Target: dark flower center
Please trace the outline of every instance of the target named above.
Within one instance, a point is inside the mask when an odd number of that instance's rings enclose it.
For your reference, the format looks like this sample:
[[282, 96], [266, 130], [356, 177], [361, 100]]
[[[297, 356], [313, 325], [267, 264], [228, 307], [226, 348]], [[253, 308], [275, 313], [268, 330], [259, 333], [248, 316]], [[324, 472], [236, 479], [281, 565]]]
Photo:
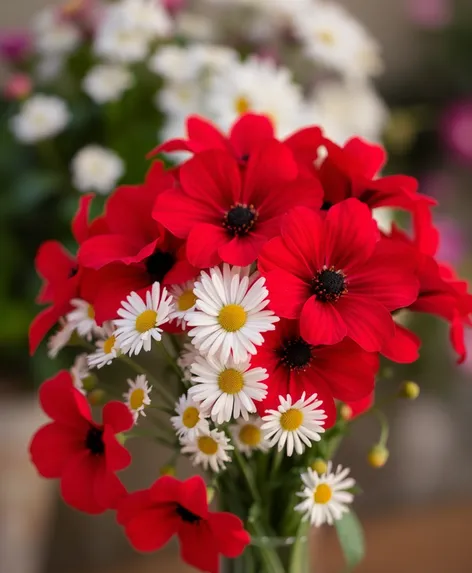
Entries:
[[197, 523], [201, 521], [201, 517], [193, 513], [181, 505], [177, 503], [176, 511], [177, 515], [184, 521], [188, 523], [193, 524]]
[[321, 210], [326, 211], [328, 211], [333, 205], [333, 203], [329, 201], [324, 201], [321, 207]]
[[174, 265], [176, 260], [173, 254], [157, 250], [145, 260], [146, 270], [152, 282], [159, 281], [157, 282], [162, 282], [166, 274], [171, 270]]
[[312, 357], [312, 347], [300, 337], [296, 338], [290, 339], [285, 341], [283, 346], [278, 352], [282, 363], [292, 370], [303, 370], [310, 365]]
[[72, 267], [69, 272], [68, 277], [68, 278], [72, 278], [77, 275], [78, 271], [78, 267]]
[[104, 454], [105, 447], [103, 441], [103, 430], [92, 426], [88, 431], [85, 441], [85, 445], [87, 449], [89, 449], [92, 454], [96, 455], [100, 455]]
[[257, 218], [257, 213], [253, 205], [235, 204], [225, 215], [223, 221], [223, 226], [228, 230], [230, 234], [234, 236], [238, 235], [238, 236], [247, 234], [252, 228]]
[[321, 302], [336, 302], [342, 295], [347, 293], [347, 290], [345, 280], [345, 275], [340, 271], [336, 270], [332, 267], [319, 271], [312, 281], [312, 291]]
[[241, 155], [241, 161], [245, 163], [246, 162], [248, 161], [250, 156], [249, 157], [249, 153], [248, 153]]

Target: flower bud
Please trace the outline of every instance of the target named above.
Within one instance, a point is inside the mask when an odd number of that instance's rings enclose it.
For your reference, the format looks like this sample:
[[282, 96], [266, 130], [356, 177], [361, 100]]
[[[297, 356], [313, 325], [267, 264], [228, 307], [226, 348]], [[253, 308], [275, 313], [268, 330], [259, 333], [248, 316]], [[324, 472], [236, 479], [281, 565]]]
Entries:
[[172, 464], [168, 464], [161, 467], [159, 472], [160, 476], [175, 476], [176, 470], [175, 466], [171, 465]]
[[95, 406], [100, 405], [104, 403], [106, 399], [106, 392], [101, 389], [97, 388], [89, 392], [87, 397], [91, 405]]
[[320, 475], [326, 473], [327, 469], [327, 464], [325, 460], [321, 458], [317, 458], [311, 465], [311, 467], [314, 471]]
[[400, 389], [399, 396], [410, 400], [414, 400], [418, 397], [420, 393], [420, 389], [419, 385], [415, 382], [411, 381], [404, 381]]
[[207, 486], [207, 500], [208, 504], [211, 504], [213, 500], [215, 494], [215, 490], [213, 487]]
[[349, 405], [344, 403], [345, 404], [342, 404], [339, 410], [340, 415], [341, 419], [345, 421], [349, 421], [352, 417], [352, 409]]
[[98, 379], [97, 378], [94, 374], [89, 374], [89, 375], [82, 379], [82, 385], [84, 389], [87, 393], [89, 393], [95, 389], [97, 384]]
[[389, 457], [389, 452], [387, 448], [380, 444], [376, 444], [370, 451], [367, 458], [369, 465], [375, 468], [379, 468], [383, 467], [386, 463]]

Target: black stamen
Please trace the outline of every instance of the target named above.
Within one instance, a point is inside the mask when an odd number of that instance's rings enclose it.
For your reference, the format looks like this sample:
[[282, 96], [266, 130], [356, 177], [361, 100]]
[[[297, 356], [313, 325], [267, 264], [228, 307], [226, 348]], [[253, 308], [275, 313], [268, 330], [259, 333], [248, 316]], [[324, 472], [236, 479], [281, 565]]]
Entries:
[[103, 430], [92, 425], [88, 431], [85, 441], [86, 448], [90, 450], [92, 454], [97, 455], [103, 455], [105, 448], [103, 441]]
[[145, 260], [146, 270], [152, 283], [153, 282], [157, 281], [161, 283], [165, 276], [172, 268], [176, 260], [173, 254], [157, 250]]
[[300, 337], [290, 339], [285, 341], [283, 346], [279, 349], [278, 354], [283, 364], [292, 370], [305, 370], [309, 365], [312, 359], [312, 347]]
[[340, 271], [335, 270], [335, 269], [331, 267], [319, 271], [312, 281], [312, 291], [321, 302], [336, 302], [343, 294], [347, 293], [347, 290], [345, 280], [345, 275]]
[[326, 211], [328, 211], [333, 205], [333, 203], [329, 201], [324, 201], [321, 207], [321, 210]]
[[72, 267], [69, 272], [68, 277], [68, 278], [72, 278], [77, 275], [78, 271], [78, 267]]
[[177, 503], [176, 511], [177, 515], [184, 521], [191, 524], [195, 524], [201, 521], [201, 517], [193, 513], [181, 505]]
[[223, 226], [228, 230], [231, 235], [246, 235], [252, 228], [257, 218], [257, 213], [253, 205], [238, 204], [231, 207], [231, 208], [225, 215], [223, 221]]

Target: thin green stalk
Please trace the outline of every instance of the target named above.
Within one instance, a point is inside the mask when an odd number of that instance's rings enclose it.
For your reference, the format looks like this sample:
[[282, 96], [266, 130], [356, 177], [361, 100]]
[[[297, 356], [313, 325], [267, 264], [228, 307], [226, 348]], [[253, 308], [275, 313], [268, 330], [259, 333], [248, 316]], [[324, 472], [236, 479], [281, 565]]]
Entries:
[[176, 363], [175, 359], [169, 351], [165, 345], [161, 340], [161, 344], [158, 346], [163, 350], [163, 354], [167, 361], [169, 365], [174, 371], [175, 373], [178, 377], [180, 380], [182, 377], [182, 372], [178, 365]]

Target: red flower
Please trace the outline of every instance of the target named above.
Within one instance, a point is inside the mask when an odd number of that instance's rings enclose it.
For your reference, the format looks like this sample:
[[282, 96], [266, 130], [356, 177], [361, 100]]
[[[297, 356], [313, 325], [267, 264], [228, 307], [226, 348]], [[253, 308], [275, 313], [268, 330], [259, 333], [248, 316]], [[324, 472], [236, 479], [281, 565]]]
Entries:
[[285, 219], [281, 231], [281, 237], [276, 237], [264, 247], [259, 260], [259, 269], [266, 278], [272, 308], [277, 315], [287, 318], [300, 318], [300, 332], [305, 341], [313, 345], [334, 344], [348, 336], [369, 352], [381, 350], [386, 341], [395, 334], [395, 326], [390, 312], [415, 302], [418, 291], [418, 281], [415, 275], [417, 261], [406, 246], [386, 240], [380, 240], [376, 224], [368, 208], [356, 199], [349, 199], [332, 207], [325, 216], [302, 207], [295, 208]]
[[[33, 354], [42, 340], [50, 329], [56, 324], [59, 319], [71, 309], [70, 299], [82, 296], [81, 290], [83, 271], [79, 266], [75, 258], [58, 241], [46, 241], [39, 248], [35, 263], [38, 274], [43, 278], [43, 285], [37, 299], [38, 303], [53, 303], [49, 307], [40, 312], [32, 322], [29, 333], [30, 353]], [[72, 222], [72, 230], [74, 237], [79, 245], [90, 236], [103, 230], [103, 222], [100, 218], [90, 223], [88, 222], [89, 210], [93, 195], [85, 195], [80, 200], [78, 210]]]
[[264, 342], [251, 362], [252, 366], [267, 368], [269, 376], [267, 381], [268, 394], [265, 400], [257, 404], [262, 415], [266, 409], [277, 408], [279, 395], [286, 396], [290, 394], [293, 400], [299, 399], [304, 391], [309, 396], [316, 392], [323, 403], [322, 407], [327, 414], [326, 427], [330, 427], [336, 421], [336, 410], [334, 398], [347, 402], [358, 400], [372, 393], [379, 364], [378, 355], [364, 351], [351, 340], [347, 339], [337, 344], [329, 346], [314, 346], [305, 341], [301, 335], [298, 321], [282, 320], [276, 326], [275, 331], [264, 334]]
[[139, 551], [154, 551], [162, 547], [176, 534], [179, 539], [182, 559], [191, 566], [208, 573], [219, 573], [219, 554], [232, 558], [240, 556], [250, 539], [248, 533], [244, 530], [241, 520], [231, 513], [221, 512], [213, 512], [208, 509], [207, 492], [203, 479], [198, 475], [182, 482], [170, 476], [164, 476], [159, 479], [148, 489], [131, 494], [119, 503], [117, 516], [118, 522], [124, 526], [126, 534], [132, 545]]
[[373, 406], [375, 397], [374, 392], [373, 392], [360, 400], [350, 402], [346, 402], [342, 407], [341, 411], [343, 419], [347, 420], [351, 420], [359, 416], [368, 410]]
[[114, 318], [121, 303], [131, 291], [143, 292], [157, 280], [165, 285], [185, 282], [197, 275], [198, 271], [189, 264], [186, 258], [184, 243], [172, 236], [152, 218], [152, 211], [156, 198], [161, 192], [174, 184], [174, 177], [169, 173], [164, 171], [162, 164], [156, 162], [149, 172], [144, 185], [138, 186], [124, 186], [117, 189], [107, 202], [105, 217], [108, 232], [94, 236], [84, 242], [79, 251], [79, 261], [85, 267], [99, 270], [93, 277], [95, 289], [93, 304], [97, 323]]
[[110, 402], [103, 408], [103, 425], [96, 424], [91, 417], [90, 407], [86, 399], [73, 385], [71, 376], [67, 371], [62, 371], [53, 378], [47, 381], [40, 387], [39, 396], [42, 408], [52, 421], [38, 430], [34, 436], [30, 445], [30, 452], [32, 460], [41, 476], [49, 478], [60, 478], [62, 495], [65, 501], [73, 507], [86, 513], [97, 514], [115, 506], [117, 500], [126, 493], [121, 481], [114, 473], [127, 467], [131, 460], [129, 452], [117, 441], [115, 434], [128, 430], [133, 424], [133, 418], [127, 407], [119, 402]]
[[413, 211], [417, 202], [423, 202], [429, 206], [436, 204], [434, 200], [418, 193], [418, 183], [415, 178], [403, 175], [398, 175], [376, 178], [377, 174], [384, 165], [386, 157], [384, 149], [380, 146], [368, 143], [358, 138], [352, 138], [342, 148], [327, 139], [322, 142], [327, 149], [328, 155], [319, 168], [319, 176], [325, 192], [324, 201], [324, 208], [328, 209], [332, 205], [351, 197], [357, 198], [372, 208], [390, 206]]
[[187, 255], [191, 264], [200, 268], [217, 265], [223, 261], [234, 265], [245, 266], [255, 261], [264, 243], [278, 233], [282, 215], [294, 206], [303, 205], [317, 208], [321, 203], [321, 189], [317, 180], [313, 178], [298, 179], [298, 169], [289, 148], [274, 140], [268, 140], [254, 149], [248, 160], [247, 167], [242, 170], [236, 160], [227, 152], [220, 150], [202, 151], [181, 166], [179, 173], [181, 188], [166, 191], [157, 198], [153, 216], [176, 236], [187, 240]]

